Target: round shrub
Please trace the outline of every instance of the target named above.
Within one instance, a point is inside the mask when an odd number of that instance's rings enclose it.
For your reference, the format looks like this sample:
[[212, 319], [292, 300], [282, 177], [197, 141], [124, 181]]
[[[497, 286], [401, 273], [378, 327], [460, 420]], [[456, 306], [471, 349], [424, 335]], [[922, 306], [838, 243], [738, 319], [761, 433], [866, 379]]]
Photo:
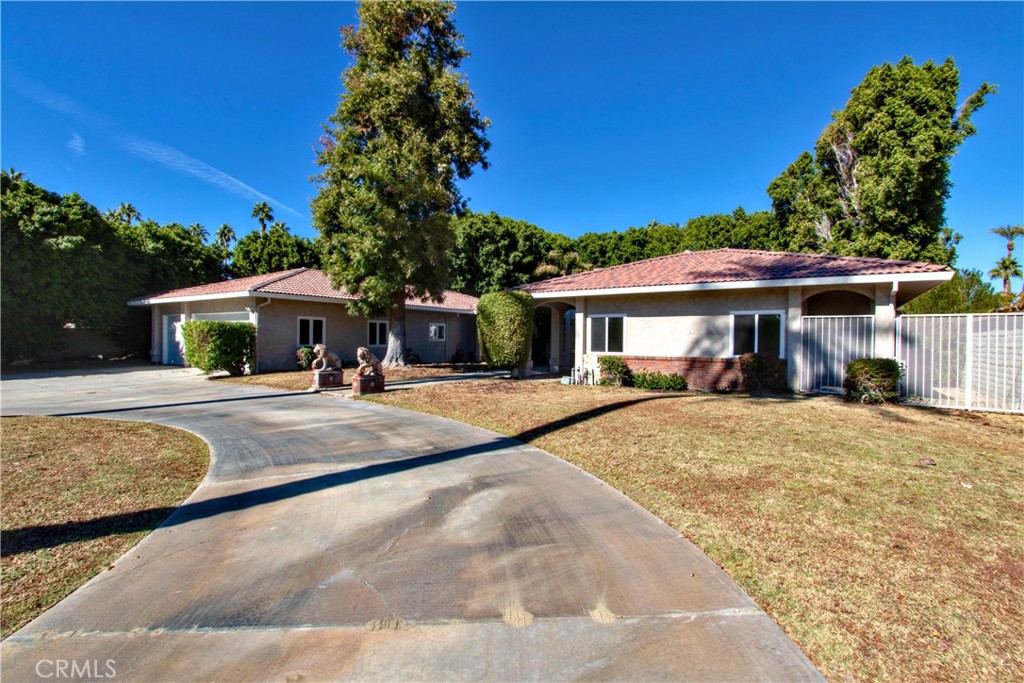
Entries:
[[603, 356], [598, 359], [598, 364], [600, 368], [600, 384], [604, 385], [623, 386], [633, 386], [633, 375], [628, 365], [621, 357], [615, 356]]
[[529, 360], [534, 329], [534, 302], [532, 296], [526, 292], [512, 291], [501, 291], [482, 295], [477, 306], [477, 327], [481, 354], [485, 362], [493, 368], [515, 368], [524, 365]]
[[786, 363], [777, 357], [758, 353], [749, 353], [741, 356], [739, 360], [743, 389], [751, 393], [766, 392], [780, 394], [789, 392]]
[[889, 403], [899, 403], [899, 386], [902, 370], [897, 360], [886, 358], [864, 358], [852, 361], [846, 364], [843, 386], [846, 392], [846, 400], [872, 404]]
[[204, 320], [194, 320], [185, 323], [182, 328], [185, 344], [185, 358], [189, 365], [200, 369], [207, 373], [218, 370], [226, 370], [229, 374], [236, 376], [244, 374], [247, 367], [251, 367], [254, 361], [256, 337], [255, 326], [246, 322], [231, 322]]

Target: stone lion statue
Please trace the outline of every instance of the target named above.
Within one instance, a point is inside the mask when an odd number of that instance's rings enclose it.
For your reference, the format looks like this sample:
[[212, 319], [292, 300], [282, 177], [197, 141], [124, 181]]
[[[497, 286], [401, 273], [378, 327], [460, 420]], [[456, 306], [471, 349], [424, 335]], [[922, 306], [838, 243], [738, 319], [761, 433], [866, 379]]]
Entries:
[[323, 343], [317, 343], [313, 349], [315, 357], [311, 366], [313, 370], [342, 369], [342, 364], [340, 359], [337, 354], [327, 349]]
[[359, 347], [357, 351], [357, 358], [359, 365], [356, 371], [356, 375], [363, 376], [378, 375], [383, 377], [384, 373], [380, 363], [376, 356], [365, 347]]

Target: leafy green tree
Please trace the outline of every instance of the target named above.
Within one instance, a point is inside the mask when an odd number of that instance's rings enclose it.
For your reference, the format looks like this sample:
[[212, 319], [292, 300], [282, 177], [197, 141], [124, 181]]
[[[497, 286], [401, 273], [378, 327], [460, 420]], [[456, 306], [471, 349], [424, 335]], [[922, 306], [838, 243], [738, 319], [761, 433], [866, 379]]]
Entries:
[[485, 134], [489, 121], [481, 116], [467, 81], [457, 70], [467, 54], [453, 21], [454, 3], [414, 0], [407, 2], [361, 2], [358, 8], [359, 25], [342, 29], [343, 45], [352, 60], [344, 75], [344, 90], [336, 113], [330, 117], [318, 149], [318, 194], [312, 202], [313, 222], [327, 242], [327, 268], [334, 282], [360, 297], [350, 304], [350, 312], [389, 316], [389, 341], [384, 366], [405, 365], [405, 297], [439, 300], [450, 281], [448, 255], [455, 241], [449, 218], [466, 207], [455, 181], [468, 178], [476, 165], [487, 166], [485, 154], [489, 147]]
[[582, 260], [578, 252], [566, 247], [552, 249], [540, 265], [534, 271], [531, 276], [531, 281], [548, 279], [592, 270], [595, 266]]
[[958, 107], [959, 72], [951, 58], [939, 66], [929, 61], [918, 67], [908, 56], [897, 63], [872, 67], [861, 84], [854, 88], [844, 109], [833, 113], [833, 120], [818, 139], [813, 157], [805, 152], [769, 185], [768, 192], [781, 229], [787, 234], [790, 250], [953, 263], [957, 236], [945, 229], [945, 203], [951, 188], [949, 177], [950, 159], [966, 138], [977, 132], [970, 118], [996, 88], [985, 82]]
[[260, 233], [265, 235], [267, 223], [274, 221], [274, 217], [270, 206], [264, 201], [262, 201], [254, 205], [251, 216], [259, 221], [260, 225]]
[[285, 229], [272, 227], [265, 235], [254, 231], [241, 238], [235, 246], [231, 266], [231, 273], [236, 277], [245, 277], [302, 267], [319, 268], [321, 264], [319, 254], [311, 241], [301, 237], [292, 235]]
[[106, 333], [115, 327], [124, 311], [124, 303], [133, 293], [132, 261], [116, 231], [96, 209], [77, 194], [61, 195], [49, 192], [20, 176], [3, 171], [0, 179], [0, 317], [3, 333], [3, 357], [8, 360], [22, 356], [32, 358], [38, 348], [57, 344], [63, 326], [70, 324]]
[[1012, 277], [1024, 277], [1024, 272], [1022, 272], [1020, 263], [1013, 256], [1005, 256], [998, 261], [996, 265], [989, 273], [990, 277], [996, 279], [1002, 279], [1003, 283], [1003, 292], [1006, 298], [1012, 297]]
[[992, 312], [1002, 304], [1004, 298], [992, 288], [991, 284], [986, 281], [981, 271], [969, 269], [956, 273], [951, 280], [932, 289], [903, 306], [900, 311], [905, 314], [955, 314]]
[[568, 241], [565, 237], [553, 235], [532, 224], [501, 216], [496, 213], [482, 214], [468, 212], [464, 215], [454, 218], [451, 223], [455, 237], [454, 244], [449, 253], [453, 289], [478, 295], [501, 290], [529, 282], [534, 272], [556, 245]]

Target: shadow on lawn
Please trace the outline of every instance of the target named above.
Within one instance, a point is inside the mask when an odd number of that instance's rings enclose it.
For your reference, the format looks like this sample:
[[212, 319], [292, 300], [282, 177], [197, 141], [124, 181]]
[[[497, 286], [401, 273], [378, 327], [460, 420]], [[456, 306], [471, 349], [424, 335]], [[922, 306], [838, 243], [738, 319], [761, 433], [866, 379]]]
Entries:
[[486, 453], [513, 448], [555, 432], [637, 404], [680, 396], [667, 394], [660, 396], [646, 396], [614, 403], [579, 412], [509, 437], [497, 437], [479, 444], [445, 451], [367, 465], [348, 470], [323, 474], [234, 494], [186, 503], [177, 508], [163, 507], [110, 515], [90, 520], [18, 528], [0, 532], [0, 554], [7, 556], [58, 546], [65, 543], [90, 540], [111, 535], [153, 530], [159, 526], [168, 527], [275, 502], [314, 492]]

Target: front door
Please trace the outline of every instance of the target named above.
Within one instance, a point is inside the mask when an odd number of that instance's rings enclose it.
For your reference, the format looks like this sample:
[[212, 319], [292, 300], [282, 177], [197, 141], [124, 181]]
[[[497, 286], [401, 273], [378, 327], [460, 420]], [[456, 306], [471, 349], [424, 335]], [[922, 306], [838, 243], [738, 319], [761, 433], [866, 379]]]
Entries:
[[163, 315], [164, 325], [162, 363], [168, 365], [184, 365], [184, 341], [182, 332], [183, 316], [179, 315]]

